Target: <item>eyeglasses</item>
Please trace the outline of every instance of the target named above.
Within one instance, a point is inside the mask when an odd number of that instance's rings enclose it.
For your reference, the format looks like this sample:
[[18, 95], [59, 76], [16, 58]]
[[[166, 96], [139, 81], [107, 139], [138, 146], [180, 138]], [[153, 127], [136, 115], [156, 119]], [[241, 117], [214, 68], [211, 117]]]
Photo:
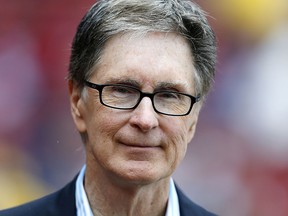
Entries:
[[109, 84], [101, 85], [85, 81], [85, 85], [91, 88], [99, 91], [99, 96], [101, 104], [108, 107], [116, 109], [124, 110], [135, 109], [139, 104], [144, 97], [148, 97], [151, 99], [154, 110], [158, 113], [171, 116], [184, 116], [189, 114], [193, 106], [193, 104], [199, 101], [201, 97], [195, 97], [188, 94], [176, 92], [177, 91], [161, 91], [150, 93], [143, 92], [136, 88], [125, 85], [119, 84]]

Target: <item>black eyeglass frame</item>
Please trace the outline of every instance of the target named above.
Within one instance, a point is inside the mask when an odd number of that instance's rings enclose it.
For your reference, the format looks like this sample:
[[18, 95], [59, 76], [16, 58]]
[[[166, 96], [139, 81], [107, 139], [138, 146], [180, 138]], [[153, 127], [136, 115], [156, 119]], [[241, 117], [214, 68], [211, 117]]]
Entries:
[[[126, 85], [120, 84], [96, 84], [85, 80], [84, 82], [86, 86], [90, 87], [90, 88], [98, 90], [99, 92], [100, 103], [105, 106], [108, 107], [115, 109], [124, 110], [131, 110], [136, 108], [140, 103], [144, 97], [148, 97], [151, 100], [154, 111], [161, 114], [171, 116], [183, 116], [188, 115], [191, 111], [193, 106], [196, 102], [200, 101], [201, 96], [199, 95], [196, 97], [193, 96], [185, 93], [170, 91], [159, 91], [152, 93], [143, 92], [140, 90], [134, 87]], [[108, 105], [103, 102], [102, 97], [102, 91], [105, 86], [121, 86], [125, 87], [130, 88], [140, 93], [140, 95], [138, 101], [133, 107], [129, 108], [121, 108], [113, 106]], [[190, 108], [189, 109], [186, 113], [182, 114], [171, 114], [165, 113], [158, 111], [154, 104], [154, 98], [155, 94], [160, 93], [166, 93], [164, 92], [171, 93], [176, 93], [181, 95], [188, 96], [191, 100]]]

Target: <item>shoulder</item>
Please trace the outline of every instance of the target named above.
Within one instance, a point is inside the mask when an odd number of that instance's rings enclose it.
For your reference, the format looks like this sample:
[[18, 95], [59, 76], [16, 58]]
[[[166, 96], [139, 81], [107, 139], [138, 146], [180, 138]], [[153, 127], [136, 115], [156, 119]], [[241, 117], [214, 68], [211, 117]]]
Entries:
[[193, 202], [182, 192], [180, 188], [176, 185], [176, 189], [179, 201], [180, 213], [181, 216], [191, 216], [189, 215], [198, 216], [217, 216], [217, 215], [210, 212], [205, 209], [197, 204]]
[[71, 216], [76, 215], [75, 192], [75, 179], [60, 190], [54, 193], [39, 199], [22, 205], [8, 209], [0, 211], [0, 216], [28, 216], [26, 215], [33, 216], [60, 216]]

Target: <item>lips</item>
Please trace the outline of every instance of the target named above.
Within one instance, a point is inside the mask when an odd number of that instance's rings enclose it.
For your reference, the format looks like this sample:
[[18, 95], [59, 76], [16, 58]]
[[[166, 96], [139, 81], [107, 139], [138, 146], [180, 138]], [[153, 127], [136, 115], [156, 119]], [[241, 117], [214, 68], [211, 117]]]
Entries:
[[159, 147], [159, 145], [151, 144], [143, 142], [139, 143], [141, 142], [120, 142], [121, 144], [127, 146], [131, 147], [146, 148], [152, 148]]
[[121, 137], [118, 141], [120, 144], [131, 147], [146, 148], [151, 148], [160, 147], [160, 142], [155, 141], [148, 138], [139, 139], [139, 138], [127, 137]]
[[125, 131], [125, 134], [124, 132], [118, 133], [114, 136], [114, 141], [117, 141], [115, 142], [125, 146], [139, 148], [151, 148], [162, 147], [161, 139], [158, 138], [162, 138], [157, 134], [152, 133], [150, 134], [134, 133], [130, 131]]

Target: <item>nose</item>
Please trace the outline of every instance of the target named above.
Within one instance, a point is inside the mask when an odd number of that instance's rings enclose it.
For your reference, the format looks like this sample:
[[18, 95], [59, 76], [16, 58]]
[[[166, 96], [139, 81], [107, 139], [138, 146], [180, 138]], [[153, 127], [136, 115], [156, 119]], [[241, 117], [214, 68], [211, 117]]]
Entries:
[[152, 102], [149, 97], [144, 97], [141, 101], [139, 105], [133, 110], [132, 115], [129, 122], [132, 127], [136, 127], [142, 131], [145, 132], [147, 132], [155, 128], [159, 125], [159, 122], [157, 116], [158, 115], [154, 110], [152, 103]]

